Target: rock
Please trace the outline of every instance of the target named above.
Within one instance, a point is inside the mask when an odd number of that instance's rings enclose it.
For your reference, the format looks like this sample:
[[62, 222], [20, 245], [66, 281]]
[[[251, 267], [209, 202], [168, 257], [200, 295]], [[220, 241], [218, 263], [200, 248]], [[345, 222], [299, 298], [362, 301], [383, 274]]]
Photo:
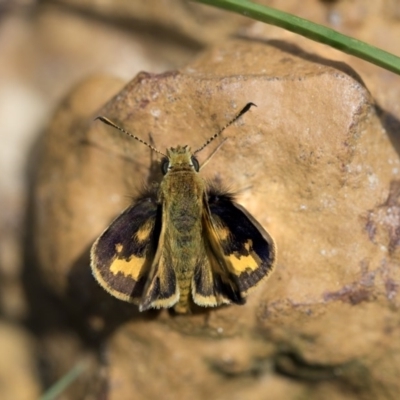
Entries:
[[[397, 132], [385, 130], [373, 99], [356, 73], [344, 64], [315, 57], [294, 46], [241, 39], [232, 39], [207, 51], [181, 71], [156, 75], [141, 73], [103, 106], [110, 93], [115, 94], [121, 83], [105, 78], [85, 82], [69, 96], [57, 112], [40, 146], [34, 190], [32, 245], [38, 274], [49, 290], [62, 300], [74, 317], [105, 346], [108, 357], [108, 398], [161, 398], [266, 398], [322, 397], [328, 393], [331, 398], [381, 398], [398, 393], [397, 371], [399, 343], [397, 239], [399, 157], [390, 139]], [[142, 144], [92, 119], [102, 114], [147, 141], [150, 136], [159, 150], [185, 143], [196, 149], [222, 127], [250, 100], [258, 105], [223, 133], [229, 138], [201, 173], [207, 179], [217, 177], [231, 189], [239, 191], [239, 200], [274, 237], [278, 247], [278, 261], [274, 275], [250, 294], [246, 305], [222, 307], [191, 315], [175, 316], [167, 310], [139, 313], [135, 307], [114, 299], [97, 285], [89, 271], [89, 250], [94, 240], [125, 207], [146, 182], [159, 178], [158, 167], [154, 169], [155, 154]], [[203, 161], [212, 150], [210, 145], [201, 155]], [[295, 382], [282, 376], [298, 377]]]
[[0, 373], [1, 377], [0, 386], [0, 392], [3, 399], [16, 399], [25, 400], [38, 399], [40, 392], [40, 387], [38, 383], [38, 372], [35, 357], [35, 343], [32, 337], [19, 327], [13, 324], [2, 321], [0, 324], [0, 350], [1, 354], [0, 365]]

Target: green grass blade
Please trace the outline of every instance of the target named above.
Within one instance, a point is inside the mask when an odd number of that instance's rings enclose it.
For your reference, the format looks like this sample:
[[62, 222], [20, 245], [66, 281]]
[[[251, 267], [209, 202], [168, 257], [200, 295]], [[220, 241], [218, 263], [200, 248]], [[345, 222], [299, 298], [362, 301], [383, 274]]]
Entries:
[[82, 373], [87, 367], [87, 363], [83, 362], [80, 362], [71, 369], [71, 370], [48, 389], [46, 391], [40, 398], [40, 400], [54, 400], [61, 394], [65, 391], [67, 387], [75, 381]]
[[251, 2], [247, 0], [194, 0], [194, 1], [215, 6], [230, 11], [235, 12], [260, 21], [283, 28], [318, 42], [320, 42], [367, 61], [400, 75], [400, 58], [392, 54], [358, 40], [342, 34], [334, 30], [284, 12]]

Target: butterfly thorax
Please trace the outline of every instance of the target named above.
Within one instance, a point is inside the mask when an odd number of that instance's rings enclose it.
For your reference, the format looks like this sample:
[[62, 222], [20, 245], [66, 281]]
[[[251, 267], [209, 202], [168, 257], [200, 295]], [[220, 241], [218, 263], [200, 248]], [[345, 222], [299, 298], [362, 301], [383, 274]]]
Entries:
[[195, 267], [203, 253], [202, 249], [203, 237], [202, 226], [203, 198], [205, 194], [205, 181], [200, 177], [192, 160], [192, 155], [188, 147], [179, 147], [168, 151], [169, 165], [168, 170], [160, 186], [159, 200], [163, 207], [163, 225], [165, 226], [164, 247], [171, 250], [163, 254], [173, 254], [174, 258], [166, 261], [174, 265], [180, 293], [179, 301], [175, 308], [187, 308], [190, 295], [190, 289]]
[[168, 222], [171, 223], [179, 235], [186, 236], [197, 226], [201, 226], [201, 219], [203, 203], [203, 198], [205, 191], [205, 185], [204, 181], [198, 174], [193, 163], [193, 157], [189, 148], [185, 146], [183, 147], [178, 146], [177, 148], [172, 148], [168, 150], [168, 170], [160, 186], [159, 200], [168, 214]]

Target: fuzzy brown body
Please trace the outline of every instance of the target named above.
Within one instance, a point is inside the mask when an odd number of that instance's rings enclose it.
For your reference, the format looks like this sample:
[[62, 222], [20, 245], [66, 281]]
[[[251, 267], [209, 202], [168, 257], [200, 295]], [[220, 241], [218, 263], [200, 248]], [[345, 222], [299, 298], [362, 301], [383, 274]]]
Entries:
[[177, 312], [187, 312], [189, 308], [192, 281], [195, 267], [204, 258], [203, 231], [202, 227], [203, 199], [205, 192], [205, 184], [203, 180], [188, 163], [187, 157], [177, 157], [172, 168], [163, 179], [159, 191], [159, 201], [163, 206], [164, 210], [163, 224], [165, 224], [165, 232], [163, 242], [164, 249], [163, 254], [168, 258], [167, 262], [174, 268], [179, 289], [179, 301], [174, 307]]

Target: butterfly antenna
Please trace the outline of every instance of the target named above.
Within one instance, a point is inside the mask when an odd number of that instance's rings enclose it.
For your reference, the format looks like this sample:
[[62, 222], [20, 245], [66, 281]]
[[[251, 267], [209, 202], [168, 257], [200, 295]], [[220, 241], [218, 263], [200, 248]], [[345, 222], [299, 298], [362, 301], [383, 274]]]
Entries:
[[222, 146], [228, 139], [229, 138], [224, 138], [224, 139], [212, 152], [203, 163], [202, 165], [201, 163], [200, 170], [201, 170], [208, 164], [211, 159], [215, 154]]
[[195, 154], [201, 151], [209, 144], [214, 140], [227, 128], [231, 125], [237, 120], [251, 108], [251, 106], [256, 106], [257, 108], [256, 104], [249, 102], [244, 107], [236, 116], [223, 127], [216, 133], [207, 140], [200, 148], [196, 150], [193, 154]]
[[131, 137], [135, 139], [148, 147], [152, 150], [164, 156], [166, 156], [165, 154], [161, 152], [153, 146], [140, 138], [134, 135], [122, 128], [117, 125], [107, 118], [102, 116], [99, 116], [94, 119], [96, 120], [98, 119], [104, 123], [113, 127]]

